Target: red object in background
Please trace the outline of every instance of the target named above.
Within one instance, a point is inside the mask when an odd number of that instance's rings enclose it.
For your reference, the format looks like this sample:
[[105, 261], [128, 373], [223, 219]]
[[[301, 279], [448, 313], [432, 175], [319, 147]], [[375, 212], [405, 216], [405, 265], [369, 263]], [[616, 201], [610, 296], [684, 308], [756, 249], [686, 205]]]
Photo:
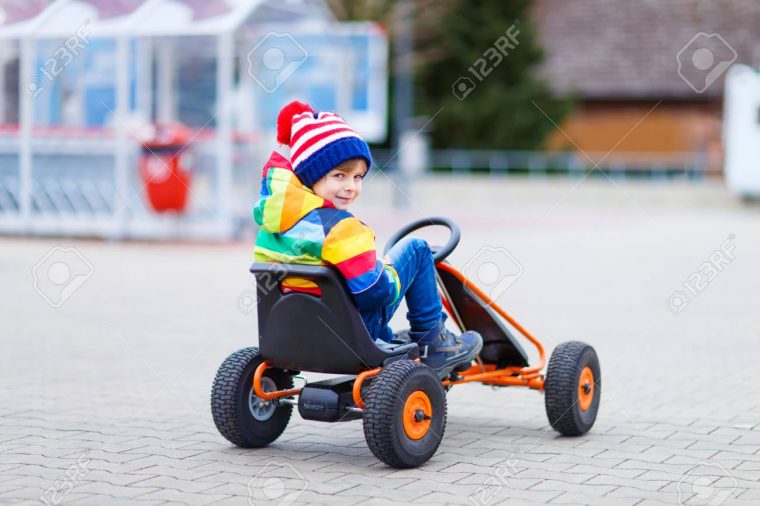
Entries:
[[180, 124], [173, 123], [156, 125], [155, 135], [151, 138], [143, 141], [139, 169], [152, 208], [157, 212], [174, 211], [180, 213], [185, 211], [191, 181], [190, 164], [190, 156], [187, 150], [192, 135], [188, 128]]

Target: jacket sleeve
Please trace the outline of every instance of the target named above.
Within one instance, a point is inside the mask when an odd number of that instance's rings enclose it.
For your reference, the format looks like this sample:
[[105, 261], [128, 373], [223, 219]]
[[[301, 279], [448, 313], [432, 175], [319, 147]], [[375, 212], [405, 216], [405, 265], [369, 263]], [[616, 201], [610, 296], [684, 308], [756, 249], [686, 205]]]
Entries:
[[394, 303], [399, 299], [400, 289], [400, 280], [394, 268], [377, 260], [374, 234], [370, 228], [352, 216], [343, 219], [331, 228], [325, 239], [322, 250], [322, 259], [336, 267], [345, 278], [356, 305], [360, 309], [371, 309], [386, 306]]

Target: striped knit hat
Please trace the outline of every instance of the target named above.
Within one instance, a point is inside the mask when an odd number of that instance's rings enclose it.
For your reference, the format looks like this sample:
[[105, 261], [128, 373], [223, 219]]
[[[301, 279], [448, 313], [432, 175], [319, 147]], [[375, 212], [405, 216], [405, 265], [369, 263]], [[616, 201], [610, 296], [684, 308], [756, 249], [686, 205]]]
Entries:
[[294, 172], [304, 185], [310, 187], [331, 170], [349, 159], [360, 158], [365, 160], [369, 169], [371, 165], [371, 155], [367, 143], [336, 114], [328, 112], [316, 112], [310, 105], [297, 101], [293, 101], [282, 108], [277, 118], [277, 141], [290, 147], [290, 159]]

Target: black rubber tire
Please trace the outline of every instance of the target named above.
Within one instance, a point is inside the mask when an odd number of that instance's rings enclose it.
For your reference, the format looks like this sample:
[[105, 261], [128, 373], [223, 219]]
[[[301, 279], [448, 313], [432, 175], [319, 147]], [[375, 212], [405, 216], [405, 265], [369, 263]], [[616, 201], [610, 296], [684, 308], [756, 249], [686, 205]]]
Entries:
[[[252, 389], [253, 377], [256, 367], [263, 361], [256, 346], [239, 350], [228, 357], [218, 369], [211, 392], [211, 410], [214, 422], [221, 435], [237, 446], [247, 448], [256, 448], [266, 446], [277, 439], [285, 429], [290, 419], [293, 407], [289, 405], [278, 406], [267, 420], [263, 421], [255, 419], [249, 408], [249, 394]], [[263, 375], [273, 380], [278, 389], [289, 389], [293, 387], [293, 381], [291, 376], [278, 369], [267, 369]]]
[[[595, 422], [599, 406], [602, 387], [601, 369], [597, 355], [593, 347], [585, 343], [577, 341], [564, 342], [556, 347], [551, 356], [548, 366], [544, 387], [546, 412], [551, 426], [560, 433], [566, 436], [576, 436], [584, 434], [590, 430]], [[578, 387], [581, 373], [586, 366], [590, 367], [594, 380], [594, 392], [591, 404], [587, 410], [583, 411], [579, 406]]]
[[[388, 365], [375, 377], [365, 397], [365, 407], [363, 417], [363, 429], [368, 446], [374, 455], [386, 464], [395, 468], [412, 468], [417, 467], [428, 461], [436, 452], [442, 440], [446, 424], [446, 396], [440, 380], [428, 366], [412, 360], [399, 360]], [[408, 396], [416, 390], [421, 390], [428, 396], [432, 409], [431, 424], [426, 434], [420, 440], [413, 440], [406, 435], [403, 424], [403, 409]]]

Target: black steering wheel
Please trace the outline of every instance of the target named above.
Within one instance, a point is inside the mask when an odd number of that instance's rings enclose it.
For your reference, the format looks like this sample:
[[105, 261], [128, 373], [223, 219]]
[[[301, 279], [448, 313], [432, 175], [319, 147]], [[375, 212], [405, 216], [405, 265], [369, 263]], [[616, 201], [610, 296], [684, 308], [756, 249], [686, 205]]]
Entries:
[[412, 232], [425, 227], [435, 225], [439, 225], [447, 227], [451, 233], [449, 239], [445, 245], [441, 247], [431, 247], [433, 254], [433, 259], [435, 263], [441, 262], [452, 253], [460, 241], [461, 235], [460, 229], [453, 221], [448, 218], [442, 217], [429, 217], [417, 220], [408, 224], [397, 231], [388, 239], [384, 249], [384, 255], [397, 243], [404, 237]]

